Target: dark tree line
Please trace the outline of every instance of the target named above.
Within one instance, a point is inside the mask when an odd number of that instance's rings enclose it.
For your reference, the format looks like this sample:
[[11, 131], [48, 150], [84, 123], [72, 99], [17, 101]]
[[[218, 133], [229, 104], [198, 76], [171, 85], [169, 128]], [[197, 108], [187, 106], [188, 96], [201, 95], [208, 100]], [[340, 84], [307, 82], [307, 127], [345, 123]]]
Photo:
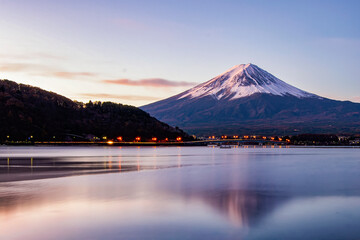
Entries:
[[302, 134], [295, 136], [291, 137], [291, 142], [295, 144], [302, 144], [315, 145], [332, 145], [337, 144], [339, 143], [339, 139], [337, 135], [333, 134]]
[[46, 91], [39, 88], [21, 84], [6, 80], [0, 80], [0, 141], [22, 141], [26, 140], [37, 141], [57, 140], [59, 141], [68, 140], [75, 137], [68, 136], [75, 136], [80, 139], [105, 136], [109, 139], [116, 139], [118, 136], [122, 136], [124, 140], [131, 141], [140, 136], [143, 140], [147, 140], [153, 137], [160, 139], [168, 138], [170, 140], [180, 136], [184, 139], [189, 139], [190, 137], [180, 129], [171, 127], [167, 124], [163, 123], [152, 117], [147, 113], [135, 107], [109, 102], [90, 102], [85, 104], [71, 100], [55, 93]]

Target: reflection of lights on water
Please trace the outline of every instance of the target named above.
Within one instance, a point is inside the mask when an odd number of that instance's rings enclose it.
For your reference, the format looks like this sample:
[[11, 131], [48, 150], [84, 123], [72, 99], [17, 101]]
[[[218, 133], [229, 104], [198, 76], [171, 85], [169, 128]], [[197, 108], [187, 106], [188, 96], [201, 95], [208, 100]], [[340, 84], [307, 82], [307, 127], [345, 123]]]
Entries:
[[31, 171], [31, 175], [33, 172], [33, 158], [30, 159], [31, 163], [31, 169], [30, 167]]
[[140, 146], [138, 146], [136, 147], [138, 151], [137, 150], [136, 159], [137, 167], [137, 171], [140, 171], [140, 158], [141, 154], [140, 150]]
[[179, 153], [177, 156], [178, 164], [178, 168], [182, 167], [181, 166], [181, 156]]
[[153, 156], [153, 169], [157, 169], [157, 157], [158, 159], [157, 150], [157, 146], [154, 146], [152, 147], [154, 152], [153, 153], [152, 158]]
[[110, 169], [112, 169], [112, 156], [108, 156], [107, 167]]
[[178, 168], [182, 167], [181, 166], [181, 148], [179, 145], [177, 148], [178, 152], [177, 156]]
[[121, 163], [122, 159], [120, 155], [119, 157], [118, 164], [119, 171], [121, 171]]

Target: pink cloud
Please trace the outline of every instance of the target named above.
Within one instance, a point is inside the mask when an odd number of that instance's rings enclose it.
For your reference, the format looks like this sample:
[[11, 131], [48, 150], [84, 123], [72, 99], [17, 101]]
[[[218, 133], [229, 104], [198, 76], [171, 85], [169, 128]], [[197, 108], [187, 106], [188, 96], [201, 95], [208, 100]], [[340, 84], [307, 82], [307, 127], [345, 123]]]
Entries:
[[41, 66], [33, 64], [14, 63], [7, 63], [5, 64], [1, 64], [0, 67], [0, 71], [9, 72], [15, 72], [27, 70], [33, 69], [37, 69]]
[[23, 71], [31, 72], [32, 75], [41, 76], [49, 76], [53, 77], [69, 79], [80, 78], [90, 78], [95, 77], [99, 74], [91, 72], [81, 72], [61, 71], [59, 70], [48, 66], [39, 64], [21, 63], [7, 63], [3, 64], [0, 64], [0, 71], [7, 72], [25, 72]]
[[197, 84], [192, 82], [179, 81], [181, 82], [175, 81], [174, 81], [158, 78], [151, 78], [147, 79], [135, 80], [128, 79], [124, 79], [106, 80], [102, 80], [103, 83], [111, 84], [115, 84], [129, 86], [137, 86], [156, 87], [178, 87], [193, 86]]
[[70, 72], [63, 71], [59, 72], [51, 72], [48, 74], [57, 77], [64, 78], [68, 78], [85, 77], [94, 77], [98, 75], [96, 73], [88, 72]]
[[82, 93], [84, 94], [79, 94], [84, 97], [95, 98], [99, 98], [114, 99], [118, 99], [134, 101], [150, 101], [159, 100], [159, 98], [150, 96], [145, 96], [127, 95], [119, 95], [113, 94], [95, 93]]
[[55, 54], [43, 53], [30, 53], [28, 54], [0, 54], [0, 58], [6, 59], [21, 60], [26, 60], [39, 58], [48, 59], [61, 60], [65, 60], [66, 58], [61, 56], [53, 55]]
[[356, 97], [352, 97], [351, 100], [352, 101], [356, 102], [360, 102], [360, 96], [354, 96]]

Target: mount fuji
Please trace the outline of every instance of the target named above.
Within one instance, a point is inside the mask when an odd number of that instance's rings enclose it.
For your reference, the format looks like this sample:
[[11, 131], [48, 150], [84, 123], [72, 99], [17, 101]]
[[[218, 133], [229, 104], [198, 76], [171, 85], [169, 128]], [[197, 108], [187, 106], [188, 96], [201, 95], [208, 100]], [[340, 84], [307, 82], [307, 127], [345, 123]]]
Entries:
[[347, 101], [338, 101], [329, 99], [304, 91], [286, 83], [264, 70], [253, 64], [239, 64], [212, 79], [175, 96], [141, 107], [142, 110], [146, 111], [158, 119], [171, 125], [180, 127], [190, 133], [200, 135], [223, 134], [280, 134], [317, 133], [352, 133], [360, 131], [360, 104]]

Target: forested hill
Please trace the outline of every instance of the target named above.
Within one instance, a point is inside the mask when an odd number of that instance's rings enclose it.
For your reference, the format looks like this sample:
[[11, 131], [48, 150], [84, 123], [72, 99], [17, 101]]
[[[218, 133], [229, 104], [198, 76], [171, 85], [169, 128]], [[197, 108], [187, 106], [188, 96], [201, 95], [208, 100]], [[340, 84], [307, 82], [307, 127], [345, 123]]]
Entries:
[[0, 80], [0, 141], [22, 141], [26, 140], [39, 141], [56, 140], [60, 141], [65, 140], [80, 140], [99, 138], [115, 139], [120, 136], [126, 141], [132, 141], [137, 137], [141, 137], [142, 141], [149, 140], [154, 137], [160, 140], [167, 138], [170, 140], [179, 137], [186, 139], [190, 137], [180, 129], [171, 127], [167, 124], [163, 123], [152, 117], [147, 113], [135, 107], [109, 102], [90, 102], [85, 104], [80, 102], [73, 101], [55, 93], [46, 91], [39, 88], [17, 83], [7, 80]]

